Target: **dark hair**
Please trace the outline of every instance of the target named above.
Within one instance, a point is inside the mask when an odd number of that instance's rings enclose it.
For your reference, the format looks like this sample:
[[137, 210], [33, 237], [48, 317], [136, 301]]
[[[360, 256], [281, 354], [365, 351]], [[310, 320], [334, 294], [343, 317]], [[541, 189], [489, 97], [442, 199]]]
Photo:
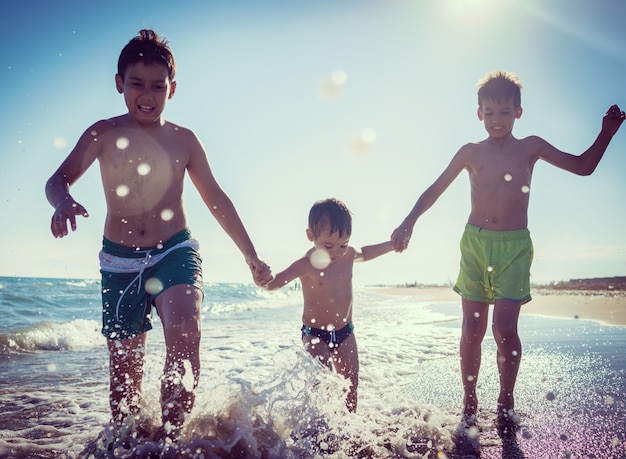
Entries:
[[521, 90], [522, 86], [520, 80], [514, 73], [505, 71], [496, 71], [488, 74], [478, 82], [478, 104], [480, 108], [484, 99], [490, 99], [498, 102], [507, 101], [512, 99], [515, 110], [521, 106]]
[[334, 198], [328, 198], [328, 199], [317, 201], [312, 207], [309, 213], [309, 228], [317, 238], [321, 234], [322, 230], [327, 229], [330, 235], [337, 231], [340, 237], [344, 235], [351, 235], [352, 226], [351, 213], [344, 203]]
[[128, 67], [138, 62], [142, 62], [146, 65], [164, 65], [167, 69], [170, 81], [173, 81], [175, 76], [175, 63], [173, 54], [168, 45], [168, 41], [158, 36], [158, 34], [150, 29], [142, 29], [137, 36], [131, 39], [121, 52], [118, 61], [118, 74], [123, 78]]

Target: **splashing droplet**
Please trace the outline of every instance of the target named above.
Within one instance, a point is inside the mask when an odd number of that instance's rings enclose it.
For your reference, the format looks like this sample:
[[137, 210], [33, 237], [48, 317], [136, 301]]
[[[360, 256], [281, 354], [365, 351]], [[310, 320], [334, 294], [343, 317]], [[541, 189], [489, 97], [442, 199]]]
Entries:
[[512, 181], [512, 175], [508, 173], [504, 175], [504, 180], [508, 182]]
[[529, 186], [525, 185], [523, 187], [522, 185], [521, 191], [524, 193], [529, 193], [530, 189]]
[[155, 278], [150, 278], [146, 280], [145, 285], [145, 291], [151, 295], [155, 295], [159, 293], [163, 290], [163, 285], [161, 281], [159, 279]]
[[310, 264], [317, 269], [324, 269], [330, 264], [331, 260], [328, 252], [322, 249], [315, 249], [310, 256]]
[[137, 167], [137, 171], [139, 175], [144, 176], [148, 175], [149, 174], [151, 170], [151, 166], [149, 164], [145, 163], [140, 163]]
[[121, 150], [126, 150], [124, 149], [128, 148], [130, 142], [128, 138], [124, 137], [119, 137], [116, 141], [116, 147]]
[[127, 185], [121, 184], [116, 188], [116, 194], [120, 197], [124, 197], [128, 195], [130, 191], [129, 187]]
[[174, 212], [170, 209], [166, 209], [168, 208], [161, 210], [161, 219], [164, 221], [171, 221], [174, 216]]

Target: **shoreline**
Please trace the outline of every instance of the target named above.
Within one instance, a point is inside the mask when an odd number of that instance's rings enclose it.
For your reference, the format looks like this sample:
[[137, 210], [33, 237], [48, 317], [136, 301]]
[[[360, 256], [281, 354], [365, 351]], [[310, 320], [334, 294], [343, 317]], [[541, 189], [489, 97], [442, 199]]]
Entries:
[[[532, 300], [521, 307], [521, 314], [544, 316], [548, 317], [597, 321], [609, 325], [626, 326], [626, 291], [606, 290], [563, 290], [538, 287], [531, 289]], [[418, 296], [424, 296], [437, 301], [449, 301], [460, 302], [460, 296], [449, 287], [445, 286], [407, 287], [399, 286], [377, 286], [368, 288], [374, 288], [393, 295]]]

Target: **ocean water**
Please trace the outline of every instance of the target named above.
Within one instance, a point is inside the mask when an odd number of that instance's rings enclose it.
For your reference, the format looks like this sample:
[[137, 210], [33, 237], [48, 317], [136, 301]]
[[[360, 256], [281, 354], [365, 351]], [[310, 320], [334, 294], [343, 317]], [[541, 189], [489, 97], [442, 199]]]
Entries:
[[613, 327], [591, 322], [522, 316], [519, 329], [525, 348], [515, 396], [520, 428], [504, 436], [493, 424], [498, 385], [493, 339], [486, 337], [483, 347], [483, 366], [479, 380], [479, 429], [466, 438], [458, 434], [462, 394], [458, 365], [460, 310], [458, 303], [441, 302], [427, 294], [393, 295], [380, 288], [355, 287], [354, 316], [361, 365], [358, 413], [347, 413], [344, 403], [346, 382], [310, 358], [300, 342], [301, 292], [287, 288], [273, 293], [248, 284], [206, 284], [202, 320], [202, 372], [195, 405], [178, 444], [158, 442], [150, 439], [160, 424], [159, 383], [164, 357], [164, 345], [158, 317], [149, 333], [142, 411], [126, 424], [126, 442], [119, 441], [109, 427], [108, 389], [108, 359], [105, 340], [100, 334], [100, 286], [98, 280], [0, 277], [0, 458], [194, 457], [199, 458], [440, 458], [469, 457], [494, 458], [626, 457], [625, 421], [626, 417], [626, 327]]

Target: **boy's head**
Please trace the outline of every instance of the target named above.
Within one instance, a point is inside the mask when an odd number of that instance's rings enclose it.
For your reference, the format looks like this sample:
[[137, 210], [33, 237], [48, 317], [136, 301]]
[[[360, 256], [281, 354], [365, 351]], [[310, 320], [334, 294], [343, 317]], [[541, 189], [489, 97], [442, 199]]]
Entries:
[[142, 29], [137, 36], [130, 40], [126, 46], [121, 51], [118, 61], [118, 73], [123, 81], [128, 67], [136, 63], [141, 62], [147, 66], [158, 65], [163, 65], [167, 70], [170, 82], [174, 81], [175, 73], [175, 62], [173, 54], [168, 46], [168, 42], [157, 35], [157, 33], [149, 29]]
[[485, 100], [489, 100], [500, 103], [512, 101], [514, 109], [517, 110], [521, 105], [521, 90], [522, 86], [520, 80], [514, 73], [505, 71], [496, 71], [488, 74], [478, 82], [478, 106], [482, 109]]
[[348, 246], [351, 233], [351, 213], [343, 202], [333, 198], [319, 201], [314, 204], [309, 213], [309, 226], [306, 231], [308, 239], [314, 243], [315, 249], [310, 258], [311, 264], [318, 269], [323, 269], [331, 263], [340, 258], [347, 253]]
[[337, 232], [340, 237], [351, 235], [352, 226], [351, 213], [344, 203], [334, 198], [330, 198], [324, 200], [318, 201], [313, 205], [309, 213], [308, 223], [310, 232], [317, 238], [324, 232], [331, 234]]

